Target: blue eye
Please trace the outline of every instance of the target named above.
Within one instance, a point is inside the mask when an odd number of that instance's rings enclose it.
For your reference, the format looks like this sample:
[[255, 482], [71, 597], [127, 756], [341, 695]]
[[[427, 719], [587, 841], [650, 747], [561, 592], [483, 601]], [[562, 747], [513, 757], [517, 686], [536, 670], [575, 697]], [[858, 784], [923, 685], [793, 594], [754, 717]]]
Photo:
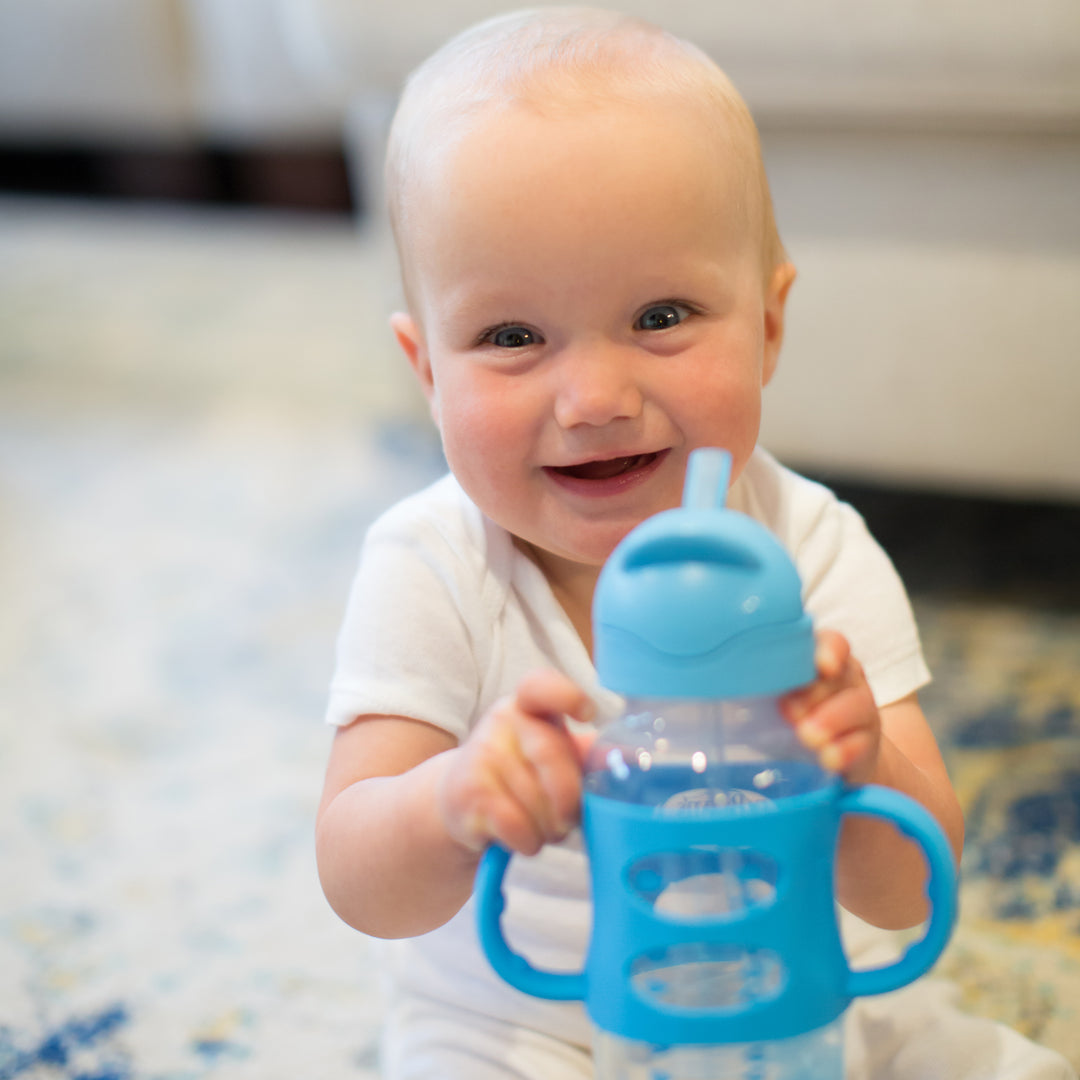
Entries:
[[520, 349], [543, 342], [540, 335], [526, 327], [510, 325], [493, 328], [484, 334], [482, 340], [502, 349]]
[[655, 305], [647, 309], [637, 320], [636, 328], [651, 331], [668, 329], [681, 323], [689, 313], [687, 309], [681, 305], [669, 303]]

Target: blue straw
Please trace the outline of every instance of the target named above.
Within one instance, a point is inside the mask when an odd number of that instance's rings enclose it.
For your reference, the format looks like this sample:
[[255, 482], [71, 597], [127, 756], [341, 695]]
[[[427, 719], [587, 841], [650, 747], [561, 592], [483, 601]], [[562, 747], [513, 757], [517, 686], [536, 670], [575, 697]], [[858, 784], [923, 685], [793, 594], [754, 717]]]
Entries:
[[686, 508], [699, 509], [723, 509], [730, 480], [732, 459], [728, 450], [716, 448], [698, 448], [690, 453], [685, 480], [682, 505]]

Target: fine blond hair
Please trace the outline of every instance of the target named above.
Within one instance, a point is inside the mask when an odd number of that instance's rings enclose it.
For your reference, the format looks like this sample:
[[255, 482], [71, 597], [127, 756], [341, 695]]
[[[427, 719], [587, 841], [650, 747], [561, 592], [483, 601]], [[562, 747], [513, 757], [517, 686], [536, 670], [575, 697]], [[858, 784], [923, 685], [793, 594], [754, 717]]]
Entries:
[[709, 137], [719, 140], [735, 165], [746, 201], [745, 212], [758, 220], [764, 279], [786, 258], [778, 233], [757, 130], [745, 101], [719, 66], [697, 47], [644, 20], [608, 10], [584, 7], [551, 7], [522, 10], [489, 18], [456, 35], [421, 64], [407, 80], [390, 131], [386, 162], [387, 207], [404, 280], [406, 299], [411, 295], [408, 235], [413, 226], [413, 197], [424, 172], [424, 150], [434, 141], [466, 132], [488, 109], [523, 106], [548, 115], [589, 105], [673, 102], [702, 114]]

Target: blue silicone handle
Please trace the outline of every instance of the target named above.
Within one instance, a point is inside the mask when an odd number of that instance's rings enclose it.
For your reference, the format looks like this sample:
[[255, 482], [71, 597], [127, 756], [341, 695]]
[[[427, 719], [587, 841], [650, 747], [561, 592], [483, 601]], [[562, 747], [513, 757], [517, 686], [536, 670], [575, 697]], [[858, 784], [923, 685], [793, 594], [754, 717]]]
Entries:
[[492, 845], [485, 853], [478, 868], [475, 886], [477, 902], [477, 923], [481, 946], [493, 968], [508, 984], [525, 993], [537, 997], [554, 1000], [585, 1000], [586, 980], [584, 972], [571, 974], [542, 971], [534, 967], [522, 956], [511, 949], [502, 933], [501, 918], [505, 905], [502, 883], [510, 858], [510, 852], [498, 845]]
[[888, 820], [922, 847], [928, 866], [927, 896], [931, 907], [930, 918], [924, 936], [910, 946], [897, 962], [882, 967], [850, 972], [847, 990], [852, 997], [884, 993], [908, 984], [929, 970], [937, 960], [947, 944], [956, 915], [957, 889], [956, 869], [952, 851], [938, 823], [924, 807], [896, 791], [878, 785], [867, 785], [844, 793], [839, 802], [840, 812], [873, 816]]

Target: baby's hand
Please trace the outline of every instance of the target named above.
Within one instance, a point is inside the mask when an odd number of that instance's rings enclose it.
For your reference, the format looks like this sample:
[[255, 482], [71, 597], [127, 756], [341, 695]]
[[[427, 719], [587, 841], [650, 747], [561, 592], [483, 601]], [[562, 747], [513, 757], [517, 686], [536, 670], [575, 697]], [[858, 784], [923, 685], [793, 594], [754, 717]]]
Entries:
[[861, 666], [851, 654], [849, 643], [840, 633], [824, 631], [817, 635], [815, 658], [818, 676], [816, 681], [785, 696], [781, 707], [803, 744], [817, 753], [821, 767], [839, 774], [847, 782], [854, 785], [866, 784], [873, 776], [877, 763], [881, 739], [881, 722], [879, 713]]
[[524, 677], [514, 694], [497, 702], [454, 753], [455, 759], [443, 777], [439, 791], [439, 809], [450, 836], [466, 848], [478, 852], [494, 842], [527, 855], [536, 854], [545, 843], [562, 840], [578, 822], [581, 796], [581, 753], [563, 721], [564, 715], [588, 722], [596, 712], [590, 700], [572, 681], [557, 672], [545, 670]]

